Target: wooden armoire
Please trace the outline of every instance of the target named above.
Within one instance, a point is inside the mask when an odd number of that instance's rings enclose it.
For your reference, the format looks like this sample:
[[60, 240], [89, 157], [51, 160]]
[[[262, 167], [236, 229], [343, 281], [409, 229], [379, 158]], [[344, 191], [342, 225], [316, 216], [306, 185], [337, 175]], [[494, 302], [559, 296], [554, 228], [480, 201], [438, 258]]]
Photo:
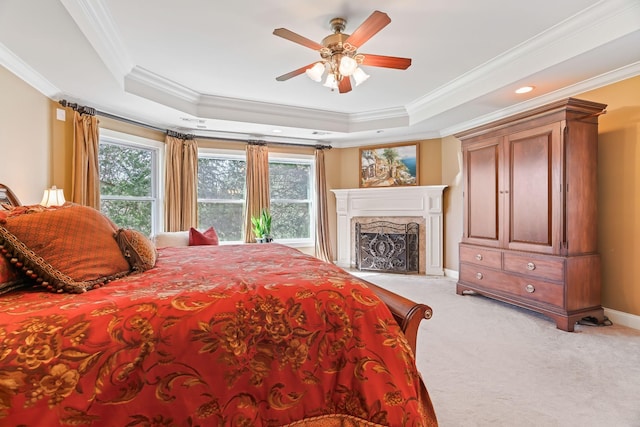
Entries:
[[555, 320], [558, 329], [573, 331], [575, 323], [584, 317], [593, 316], [602, 322], [600, 257], [597, 251], [597, 164], [598, 116], [604, 112], [606, 105], [577, 99], [569, 98], [534, 110], [472, 129], [456, 135], [462, 142], [464, 191], [463, 236], [459, 247], [460, 265], [456, 293], [471, 291], [545, 314]]

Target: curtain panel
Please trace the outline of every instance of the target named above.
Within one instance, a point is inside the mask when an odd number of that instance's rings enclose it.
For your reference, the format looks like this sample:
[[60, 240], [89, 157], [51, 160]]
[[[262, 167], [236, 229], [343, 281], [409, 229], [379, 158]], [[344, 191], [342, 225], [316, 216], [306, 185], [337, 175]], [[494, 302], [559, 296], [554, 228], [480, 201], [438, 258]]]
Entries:
[[167, 135], [165, 139], [166, 145], [165, 201], [165, 231], [184, 231], [197, 226], [197, 203], [198, 149], [197, 142], [193, 139], [182, 139], [178, 137]]
[[325, 165], [324, 153], [324, 149], [316, 149], [314, 153], [315, 161], [315, 168], [316, 174], [315, 178], [316, 206], [316, 228], [315, 251], [316, 257], [328, 262], [333, 262], [333, 256], [330, 239], [329, 222], [327, 199], [327, 191]]
[[72, 181], [71, 200], [76, 203], [94, 208], [100, 210], [100, 192], [99, 169], [98, 155], [99, 151], [99, 121], [95, 116], [87, 114], [81, 114], [77, 111], [74, 111], [74, 131], [73, 148]]
[[251, 216], [259, 216], [263, 209], [270, 209], [269, 165], [268, 158], [268, 148], [264, 145], [258, 145], [250, 144], [246, 146], [246, 181], [244, 238], [246, 243], [251, 243], [255, 242], [255, 237], [252, 231]]

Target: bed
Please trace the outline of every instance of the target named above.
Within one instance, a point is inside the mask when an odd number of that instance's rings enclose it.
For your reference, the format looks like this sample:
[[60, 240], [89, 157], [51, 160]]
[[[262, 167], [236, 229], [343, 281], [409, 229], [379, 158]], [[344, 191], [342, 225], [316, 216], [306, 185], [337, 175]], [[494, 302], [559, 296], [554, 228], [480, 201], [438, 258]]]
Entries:
[[[431, 317], [431, 309], [364, 281], [335, 266], [280, 244], [212, 245], [155, 248], [147, 238], [132, 230], [121, 230], [94, 209], [72, 204], [50, 208], [20, 206], [16, 200], [0, 216], [0, 276], [9, 285], [0, 298], [0, 426], [88, 425], [95, 426], [430, 426], [438, 424], [429, 396], [415, 363], [415, 347], [420, 320]], [[106, 270], [96, 279], [95, 266]]]

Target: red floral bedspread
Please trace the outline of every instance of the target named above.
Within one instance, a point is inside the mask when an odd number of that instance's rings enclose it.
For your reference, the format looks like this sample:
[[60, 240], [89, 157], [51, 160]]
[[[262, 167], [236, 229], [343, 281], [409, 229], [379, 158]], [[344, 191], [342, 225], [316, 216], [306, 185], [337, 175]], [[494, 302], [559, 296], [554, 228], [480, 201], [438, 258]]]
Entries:
[[64, 425], [121, 426], [280, 426], [289, 424], [302, 426], [365, 425], [417, 426], [436, 424], [429, 398], [417, 372], [413, 354], [387, 308], [359, 280], [336, 267], [279, 244], [198, 247], [162, 248], [156, 267], [142, 274], [132, 275], [83, 294], [55, 294], [38, 291], [16, 292], [0, 297], [0, 426], [49, 426]]

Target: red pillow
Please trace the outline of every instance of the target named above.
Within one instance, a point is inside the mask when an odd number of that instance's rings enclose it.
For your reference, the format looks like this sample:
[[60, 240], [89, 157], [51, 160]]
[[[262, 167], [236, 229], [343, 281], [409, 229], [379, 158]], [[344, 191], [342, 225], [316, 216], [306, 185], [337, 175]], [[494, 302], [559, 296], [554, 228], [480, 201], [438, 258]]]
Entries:
[[189, 246], [206, 245], [218, 245], [219, 241], [218, 236], [214, 228], [210, 227], [202, 233], [196, 229], [191, 227], [189, 231]]

